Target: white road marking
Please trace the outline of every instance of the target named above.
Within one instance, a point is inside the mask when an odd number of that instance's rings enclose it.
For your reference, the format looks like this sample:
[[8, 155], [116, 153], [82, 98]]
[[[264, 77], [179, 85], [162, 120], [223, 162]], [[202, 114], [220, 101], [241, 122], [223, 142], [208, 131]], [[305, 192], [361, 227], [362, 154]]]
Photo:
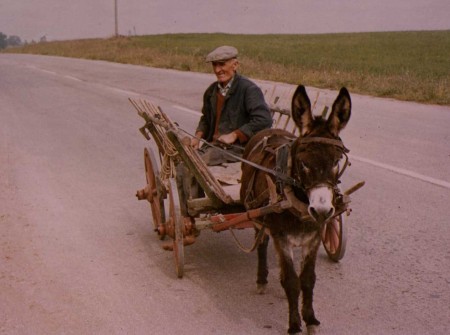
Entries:
[[56, 72], [43, 69], [37, 68], [38, 67], [33, 67], [36, 69], [45, 73], [47, 73], [53, 75], [58, 75]]
[[403, 175], [407, 176], [430, 183], [436, 185], [449, 189], [450, 189], [450, 182], [445, 181], [437, 179], [410, 171], [405, 169], [399, 168], [386, 164], [375, 161], [368, 159], [352, 155], [349, 155], [349, 158], [378, 167]]
[[110, 86], [108, 86], [101, 84], [95, 84], [97, 85], [115, 92], [129, 96], [130, 95], [137, 97], [140, 97], [141, 95], [141, 94], [134, 92]]
[[65, 75], [62, 77], [76, 81], [82, 82], [82, 80], [76, 77], [74, 77], [69, 75]]
[[[129, 96], [131, 95], [136, 97], [140, 97], [141, 95], [135, 92], [130, 91], [98, 83], [92, 83], [92, 82], [88, 84], [95, 85], [104, 89], [110, 90], [114, 92], [119, 93], [123, 95]], [[83, 82], [83, 80], [79, 78], [69, 75], [62, 75], [56, 72], [51, 71], [37, 67], [32, 65], [28, 65], [28, 67], [42, 72], [68, 79], [79, 82]]]

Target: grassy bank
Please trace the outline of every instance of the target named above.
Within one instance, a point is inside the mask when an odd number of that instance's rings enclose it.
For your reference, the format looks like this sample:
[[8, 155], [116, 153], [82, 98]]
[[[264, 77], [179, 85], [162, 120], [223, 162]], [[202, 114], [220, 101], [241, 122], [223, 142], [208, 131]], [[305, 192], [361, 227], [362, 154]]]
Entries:
[[7, 50], [8, 52], [41, 54], [96, 59], [197, 72], [211, 72], [210, 66], [203, 61], [204, 56], [216, 46], [224, 44], [236, 46], [240, 50], [241, 73], [249, 77], [324, 88], [337, 89], [346, 85], [352, 92], [419, 102], [450, 105], [450, 31], [431, 31], [429, 32], [397, 32], [303, 35], [239, 35], [217, 34], [178, 34], [125, 37], [108, 39], [95, 39], [41, 43]]

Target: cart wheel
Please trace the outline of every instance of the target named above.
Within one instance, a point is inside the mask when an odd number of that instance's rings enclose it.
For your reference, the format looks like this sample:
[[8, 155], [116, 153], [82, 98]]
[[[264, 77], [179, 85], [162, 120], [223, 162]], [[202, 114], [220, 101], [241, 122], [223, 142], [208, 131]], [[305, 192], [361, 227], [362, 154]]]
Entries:
[[[159, 179], [159, 171], [157, 161], [155, 157], [151, 148], [144, 148], [144, 159], [148, 192], [147, 200], [150, 202], [151, 211], [152, 211], [153, 222], [155, 230], [162, 224], [165, 222], [165, 215], [164, 202], [163, 198], [161, 194], [162, 186]], [[165, 236], [161, 236], [162, 239]]]
[[[169, 221], [165, 224], [169, 225], [173, 225], [174, 232], [173, 241], [173, 249], [175, 260], [176, 270], [178, 278], [182, 278], [184, 271], [184, 254], [183, 231], [183, 217], [181, 213], [179, 196], [176, 182], [174, 178], [169, 178], [168, 188], [169, 194], [168, 193], [169, 201]], [[169, 228], [168, 230], [173, 230]]]
[[347, 231], [343, 221], [343, 216], [344, 215], [340, 214], [325, 224], [325, 226], [322, 232], [322, 242], [326, 252], [331, 260], [337, 262], [343, 258], [345, 253], [346, 247], [347, 235]]

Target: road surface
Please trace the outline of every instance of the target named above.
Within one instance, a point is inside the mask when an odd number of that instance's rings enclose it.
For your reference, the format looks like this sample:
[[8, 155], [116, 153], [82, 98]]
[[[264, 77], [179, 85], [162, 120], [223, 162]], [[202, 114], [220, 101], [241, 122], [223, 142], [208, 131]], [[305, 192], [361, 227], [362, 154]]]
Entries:
[[[0, 334], [285, 334], [287, 327], [287, 301], [279, 283], [276, 260], [271, 249], [269, 284], [266, 295], [256, 294], [256, 253], [246, 254], [238, 250], [229, 234], [203, 231], [195, 244], [185, 249], [185, 277], [181, 280], [176, 277], [172, 253], [161, 250], [159, 238], [152, 232], [149, 204], [135, 200], [135, 191], [144, 186], [143, 148], [149, 144], [137, 130], [143, 124], [126, 98], [145, 98], [159, 105], [186, 130], [192, 131], [197, 123], [203, 91], [214, 78], [209, 75], [65, 58], [4, 54], [0, 59]], [[450, 108], [372, 98], [353, 94], [352, 118], [341, 136], [351, 152], [352, 165], [346, 172], [343, 188], [364, 179], [367, 185], [353, 196], [352, 213], [347, 222], [349, 235], [346, 255], [340, 263], [331, 263], [322, 248], [318, 257], [315, 297], [316, 316], [322, 321], [319, 334], [448, 334], [450, 330], [450, 234], [448, 210], [450, 201]], [[330, 104], [338, 93], [320, 89], [320, 103]], [[250, 243], [251, 231], [239, 233], [244, 242]], [[313, 100], [318, 90], [307, 88]]]

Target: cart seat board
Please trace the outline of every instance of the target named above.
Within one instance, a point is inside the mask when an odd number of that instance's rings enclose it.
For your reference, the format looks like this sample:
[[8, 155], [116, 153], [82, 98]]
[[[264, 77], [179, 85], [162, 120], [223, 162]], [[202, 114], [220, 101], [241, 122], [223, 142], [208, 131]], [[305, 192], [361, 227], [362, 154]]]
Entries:
[[239, 183], [240, 184], [228, 185], [223, 185], [223, 188], [225, 192], [226, 193], [230, 196], [235, 203], [241, 203], [240, 194], [240, 190], [241, 184]]

